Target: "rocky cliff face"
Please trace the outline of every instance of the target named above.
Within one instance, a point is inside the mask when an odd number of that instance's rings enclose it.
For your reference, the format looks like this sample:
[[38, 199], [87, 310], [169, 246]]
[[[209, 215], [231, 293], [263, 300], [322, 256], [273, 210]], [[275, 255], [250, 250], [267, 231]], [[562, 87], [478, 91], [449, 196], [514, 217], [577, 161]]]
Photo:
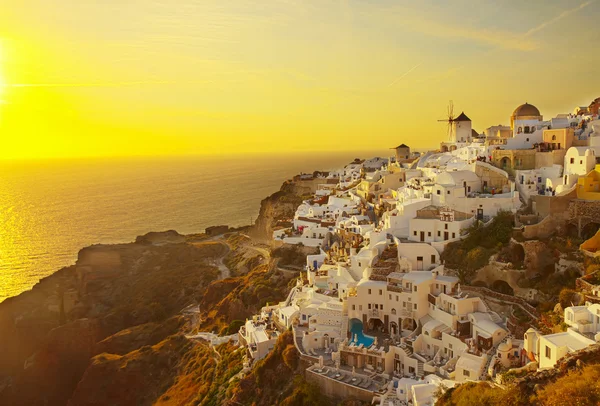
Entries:
[[310, 189], [311, 188], [299, 185], [289, 180], [282, 185], [281, 190], [268, 197], [262, 201], [258, 218], [256, 219], [253, 231], [253, 237], [257, 238], [271, 240], [274, 228], [279, 221], [288, 221], [293, 219], [296, 210], [303, 200], [302, 197], [311, 192]]
[[[76, 266], [66, 268], [43, 280], [31, 290], [0, 304], [0, 344], [4, 350], [0, 360], [0, 405], [65, 405], [87, 368], [92, 357], [102, 351], [124, 354], [146, 345], [152, 345], [170, 335], [186, 329], [186, 322], [177, 316], [183, 307], [197, 302], [202, 296], [207, 286], [218, 277], [219, 271], [212, 265], [214, 256], [222, 255], [213, 243], [180, 242], [183, 236], [175, 236], [178, 242], [168, 243], [174, 236], [170, 233], [164, 238], [156, 233], [138, 243], [88, 247], [81, 252]], [[160, 245], [154, 245], [152, 241], [160, 241]]]

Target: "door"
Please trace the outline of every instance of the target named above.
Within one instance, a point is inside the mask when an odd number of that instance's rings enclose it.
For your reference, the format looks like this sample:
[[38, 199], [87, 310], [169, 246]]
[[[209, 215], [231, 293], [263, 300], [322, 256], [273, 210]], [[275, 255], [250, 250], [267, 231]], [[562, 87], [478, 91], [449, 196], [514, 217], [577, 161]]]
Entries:
[[420, 241], [423, 242], [425, 241], [425, 233], [426, 232], [422, 231], [420, 233]]
[[444, 233], [444, 240], [448, 240], [449, 234], [447, 231], [445, 232]]
[[479, 220], [483, 220], [483, 209], [477, 209], [477, 219]]

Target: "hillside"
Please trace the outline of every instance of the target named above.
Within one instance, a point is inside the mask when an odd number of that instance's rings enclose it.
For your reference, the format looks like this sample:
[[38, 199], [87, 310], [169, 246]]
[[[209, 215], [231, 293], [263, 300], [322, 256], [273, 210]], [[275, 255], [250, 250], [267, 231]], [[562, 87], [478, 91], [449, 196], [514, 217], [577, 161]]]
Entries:
[[[255, 244], [243, 231], [255, 235], [256, 231], [241, 229], [220, 238], [209, 238], [204, 235], [183, 236], [174, 231], [147, 234], [128, 244], [98, 245], [82, 249], [74, 266], [64, 268], [39, 282], [33, 289], [0, 304], [0, 345], [7, 350], [0, 359], [0, 405], [180, 404], [221, 404], [228, 381], [242, 369], [242, 351], [231, 344], [224, 344], [213, 350], [206, 342], [188, 339], [183, 335], [197, 331], [213, 331], [226, 334], [236, 333], [240, 324], [266, 304], [283, 301], [298, 272], [278, 270], [279, 257], [272, 257], [269, 246]], [[289, 191], [282, 191], [264, 200], [258, 223], [268, 228], [295, 209], [299, 198]]]

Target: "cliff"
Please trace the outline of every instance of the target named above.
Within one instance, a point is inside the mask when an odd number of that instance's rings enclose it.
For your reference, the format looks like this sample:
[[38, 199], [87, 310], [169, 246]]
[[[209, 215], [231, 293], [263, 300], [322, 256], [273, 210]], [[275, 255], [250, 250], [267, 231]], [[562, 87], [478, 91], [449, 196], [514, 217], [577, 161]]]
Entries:
[[167, 242], [173, 236], [171, 232], [167, 239], [155, 234], [151, 237], [161, 242], [157, 245], [145, 238], [131, 244], [97, 245], [81, 250], [75, 266], [65, 268], [41, 281], [31, 290], [0, 304], [0, 344], [5, 351], [0, 360], [0, 404], [21, 405], [65, 405], [89, 364], [91, 357], [102, 351], [124, 354], [145, 345], [152, 345], [170, 335], [191, 328], [188, 322], [178, 316], [182, 308], [198, 302], [210, 283], [218, 278], [219, 270], [213, 265], [215, 258], [223, 255], [223, 249], [212, 243], [188, 241], [182, 236], [176, 236], [175, 242]]
[[0, 363], [0, 405], [82, 405], [218, 404], [231, 396], [237, 381], [230, 379], [242, 369], [242, 351], [227, 343], [213, 350], [207, 343], [186, 338], [185, 334], [200, 330], [233, 334], [244, 320], [259, 311], [263, 305], [283, 301], [299, 273], [277, 268], [281, 258], [271, 252], [268, 245], [256, 245], [256, 237], [268, 241], [277, 222], [291, 219], [307, 189], [288, 181], [280, 191], [264, 200], [255, 225], [249, 232], [255, 238], [251, 239], [244, 234], [247, 230], [232, 231], [220, 239], [210, 241], [206, 235], [183, 236], [174, 231], [148, 233], [130, 244], [96, 245], [82, 249], [74, 266], [67, 267], [42, 280], [29, 291], [0, 303], [0, 345], [4, 350]]
[[296, 182], [288, 181], [284, 183], [279, 191], [262, 200], [259, 215], [255, 222], [252, 236], [259, 239], [271, 240], [274, 228], [279, 223], [285, 223], [290, 222], [293, 218], [296, 210], [303, 200], [303, 198], [307, 198], [311, 197], [309, 187], [301, 186]]

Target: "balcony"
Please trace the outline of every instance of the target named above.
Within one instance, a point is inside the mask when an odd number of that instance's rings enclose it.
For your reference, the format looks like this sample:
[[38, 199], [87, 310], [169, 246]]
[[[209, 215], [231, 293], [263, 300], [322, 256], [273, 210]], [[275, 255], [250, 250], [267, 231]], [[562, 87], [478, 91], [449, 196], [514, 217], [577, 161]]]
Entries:
[[378, 309], [369, 309], [367, 313], [369, 318], [376, 318], [383, 319], [383, 311]]

